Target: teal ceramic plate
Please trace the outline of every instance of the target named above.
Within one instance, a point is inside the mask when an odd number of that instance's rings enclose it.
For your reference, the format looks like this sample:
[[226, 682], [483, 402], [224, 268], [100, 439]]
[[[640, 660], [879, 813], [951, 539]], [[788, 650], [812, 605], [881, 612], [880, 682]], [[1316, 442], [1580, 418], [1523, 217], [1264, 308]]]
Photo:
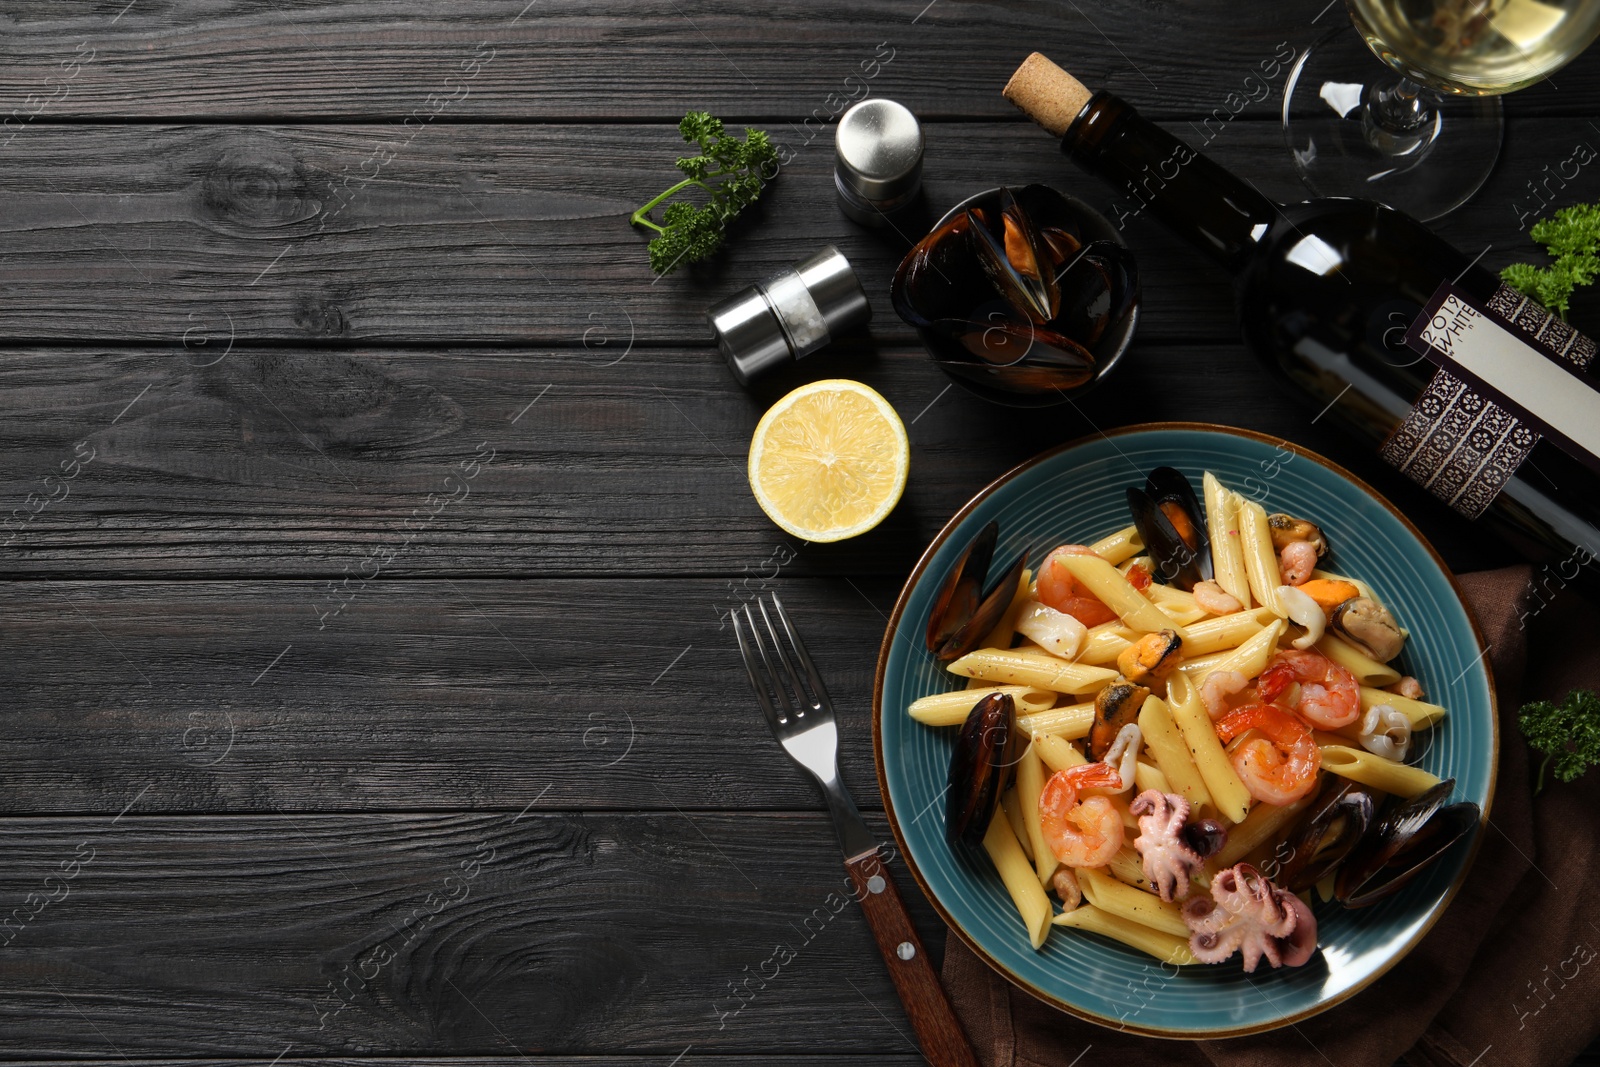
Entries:
[[1272, 970], [1265, 963], [1248, 977], [1236, 961], [1214, 966], [1173, 968], [1100, 936], [1063, 928], [1053, 930], [1042, 951], [1034, 951], [999, 877], [980, 850], [953, 851], [944, 841], [944, 790], [955, 729], [928, 728], [908, 718], [904, 708], [917, 697], [954, 688], [953, 679], [927, 655], [921, 643], [934, 595], [965, 545], [990, 520], [1000, 521], [997, 568], [1027, 549], [1031, 566], [1057, 543], [1093, 541], [1130, 523], [1124, 492], [1159, 464], [1177, 467], [1198, 487], [1204, 470], [1268, 508], [1310, 518], [1325, 528], [1332, 546], [1331, 569], [1365, 579], [1412, 634], [1399, 665], [1451, 712], [1441, 727], [1419, 737], [1420, 766], [1457, 782], [1453, 799], [1475, 800], [1487, 818], [1493, 792], [1498, 746], [1494, 696], [1480, 636], [1450, 575], [1426, 541], [1394, 507], [1351, 474], [1315, 455], [1246, 431], [1196, 424], [1138, 426], [1063, 446], [1023, 464], [982, 491], [949, 522], [922, 557], [898, 600], [879, 657], [874, 706], [874, 738], [880, 786], [896, 838], [909, 868], [952, 930], [986, 961], [1018, 986], [1062, 1010], [1105, 1025], [1154, 1036], [1184, 1038], [1242, 1035], [1285, 1025], [1324, 1010], [1366, 987], [1411, 949], [1449, 905], [1475, 854], [1483, 828], [1393, 897], [1358, 912], [1318, 903], [1320, 953], [1303, 968]]

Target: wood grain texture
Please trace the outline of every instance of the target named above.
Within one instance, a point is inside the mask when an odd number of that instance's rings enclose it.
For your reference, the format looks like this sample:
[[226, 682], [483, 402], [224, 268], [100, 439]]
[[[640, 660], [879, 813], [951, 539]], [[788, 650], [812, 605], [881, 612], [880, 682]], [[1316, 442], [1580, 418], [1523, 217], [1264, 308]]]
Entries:
[[[886, 577], [898, 582], [948, 517], [983, 485], [1039, 450], [1114, 426], [1161, 420], [1217, 421], [1286, 437], [1345, 463], [1399, 501], [1460, 567], [1499, 557], [1464, 524], [1313, 414], [1267, 378], [1240, 345], [1140, 345], [1120, 365], [1117, 383], [1041, 417], [1019, 418], [964, 393], [916, 350], [840, 345], [742, 391], [713, 350], [635, 348], [617, 363], [615, 347], [540, 352], [238, 349], [210, 367], [156, 348], [13, 350], [0, 361], [0, 574], [59, 577], [252, 575], [381, 581], [404, 576], [721, 575], [731, 587], [758, 581], [777, 565], [786, 574]], [[799, 383], [827, 376], [857, 377], [886, 395], [908, 425], [913, 465], [903, 502], [880, 528], [846, 544], [807, 546], [784, 535], [762, 513], [748, 490], [745, 462], [750, 434], [765, 407]], [[95, 453], [74, 480], [57, 483], [79, 443]], [[463, 464], [480, 472], [462, 486]]]
[[[462, 6], [408, 2], [257, 4], [234, 0], [185, 0], [159, 4], [49, 0], [8, 4], [0, 60], [0, 98], [7, 110], [43, 98], [51, 116], [136, 116], [144, 118], [406, 115], [434, 93], [448, 99], [450, 117], [639, 118], [674, 121], [691, 106], [735, 116], [803, 116], [852, 89], [846, 82], [884, 41], [897, 51], [895, 61], [872, 80], [876, 89], [924, 113], [945, 116], [1012, 116], [997, 90], [1028, 51], [1039, 47], [1077, 71], [1087, 83], [1145, 96], [1168, 113], [1197, 113], [1199, 104], [1245, 88], [1244, 77], [1285, 40], [1301, 48], [1329, 29], [1353, 32], [1338, 10], [1324, 15], [1317, 0], [1261, 6], [1223, 28], [1206, 0], [1107, 0], [1090, 6], [897, 0], [871, 5], [786, 0], [754, 10], [707, 0], [595, 5], [568, 0], [503, 0]], [[1547, 111], [1588, 114], [1600, 67], [1578, 63], [1550, 86], [1529, 90], [1530, 102]], [[485, 44], [493, 54], [457, 96], [463, 61]], [[93, 60], [64, 68], [82, 42], [93, 49]]]
[[[138, 813], [487, 809], [515, 813], [531, 803], [586, 809], [823, 809], [819, 796], [769, 735], [719, 611], [740, 602], [726, 581], [382, 581], [362, 591], [321, 630], [314, 609], [326, 610], [325, 582], [229, 582], [0, 584], [0, 682], [7, 694], [5, 775], [0, 775], [0, 812], [114, 813], [148, 785]], [[839, 721], [842, 775], [863, 808], [881, 809], [871, 751], [870, 694], [876, 652], [896, 587], [884, 582], [781, 579], [761, 584], [779, 588], [834, 697]]]
[[[820, 1041], [810, 1020], [830, 1019], [827, 1047], [863, 1055], [912, 1053], [892, 990], [850, 893], [830, 828], [823, 816], [685, 813], [594, 815], [536, 809], [523, 816], [475, 814], [182, 818], [0, 820], [7, 861], [0, 873], [0, 902], [31, 917], [0, 932], [0, 1049], [4, 1057], [460, 1055], [469, 1056], [652, 1054], [663, 1064], [692, 1044], [698, 1054], [815, 1053]], [[926, 930], [938, 921], [916, 900], [914, 913]], [[29, 892], [56, 897], [41, 906]]]
[[[1000, 184], [1052, 183], [1122, 220], [1129, 206], [1061, 156], [1052, 138], [1028, 124], [935, 123], [927, 129], [925, 216], [894, 231], [866, 230], [842, 216], [835, 201], [831, 133], [798, 145], [792, 161], [716, 260], [657, 281], [649, 272], [644, 236], [626, 223], [630, 212], [677, 176], [671, 161], [685, 149], [675, 130], [661, 126], [439, 126], [408, 133], [403, 126], [202, 127], [37, 125], [19, 132], [0, 171], [0, 337], [16, 341], [150, 341], [189, 363], [204, 364], [229, 344], [266, 339], [328, 346], [370, 341], [419, 345], [471, 342], [566, 348], [673, 343], [711, 346], [704, 310], [724, 297], [833, 243], [850, 258], [873, 302], [872, 342], [913, 344], [914, 336], [889, 305], [888, 283], [903, 252], [934, 216], [974, 192]], [[1441, 226], [1440, 232], [1497, 267], [1535, 250], [1525, 231], [1547, 202], [1561, 204], [1600, 194], [1593, 167], [1533, 192], [1585, 139], [1600, 146], [1600, 133], [1565, 119], [1529, 119], [1516, 124], [1500, 169], [1472, 206]], [[1144, 340], [1223, 341], [1237, 337], [1229, 278], [1147, 216], [1136, 215], [1124, 231], [1141, 264]], [[1305, 197], [1275, 123], [1175, 121], [1170, 127], [1281, 200]]]

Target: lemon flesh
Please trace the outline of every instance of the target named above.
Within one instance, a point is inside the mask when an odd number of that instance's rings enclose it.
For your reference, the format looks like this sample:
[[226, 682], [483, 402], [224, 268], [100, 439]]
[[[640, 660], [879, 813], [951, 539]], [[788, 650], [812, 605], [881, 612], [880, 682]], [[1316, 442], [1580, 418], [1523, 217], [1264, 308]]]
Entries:
[[877, 526], [890, 512], [902, 496], [909, 465], [909, 444], [902, 422], [887, 401], [873, 389], [851, 380], [833, 379], [802, 386], [778, 401], [757, 424], [749, 454], [749, 480], [758, 504], [775, 523], [794, 536], [813, 542], [831, 542], [853, 537]]

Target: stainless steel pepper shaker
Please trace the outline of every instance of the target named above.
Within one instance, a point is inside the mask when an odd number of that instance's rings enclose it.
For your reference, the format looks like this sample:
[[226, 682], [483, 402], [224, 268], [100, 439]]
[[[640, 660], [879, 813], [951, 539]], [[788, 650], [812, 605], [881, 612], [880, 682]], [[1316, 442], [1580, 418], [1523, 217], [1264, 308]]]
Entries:
[[870, 226], [884, 226], [888, 215], [912, 202], [920, 188], [924, 143], [921, 126], [912, 112], [899, 103], [882, 98], [864, 100], [849, 108], [837, 123], [835, 181], [842, 211], [852, 220]]
[[866, 324], [871, 318], [871, 306], [847, 259], [831, 244], [808, 259], [739, 292], [709, 309], [706, 317], [716, 336], [718, 345], [740, 385], [748, 385], [753, 378], [792, 359], [799, 359], [825, 346], [837, 334]]

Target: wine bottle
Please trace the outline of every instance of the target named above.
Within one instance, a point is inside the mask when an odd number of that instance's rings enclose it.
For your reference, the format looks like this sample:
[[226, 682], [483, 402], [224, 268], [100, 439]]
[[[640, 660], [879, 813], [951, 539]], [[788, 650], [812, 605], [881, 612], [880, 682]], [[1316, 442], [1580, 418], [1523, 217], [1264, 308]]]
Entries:
[[1415, 219], [1373, 201], [1335, 197], [1279, 205], [1105, 91], [1094, 93], [1037, 52], [1015, 72], [1004, 94], [1060, 140], [1066, 155], [1131, 198], [1129, 210], [1146, 210], [1233, 274], [1245, 344], [1337, 424], [1373, 445], [1381, 458], [1466, 517], [1493, 531], [1543, 569], [1545, 589], [1573, 583], [1600, 600], [1600, 394], [1595, 343], [1512, 289]]

